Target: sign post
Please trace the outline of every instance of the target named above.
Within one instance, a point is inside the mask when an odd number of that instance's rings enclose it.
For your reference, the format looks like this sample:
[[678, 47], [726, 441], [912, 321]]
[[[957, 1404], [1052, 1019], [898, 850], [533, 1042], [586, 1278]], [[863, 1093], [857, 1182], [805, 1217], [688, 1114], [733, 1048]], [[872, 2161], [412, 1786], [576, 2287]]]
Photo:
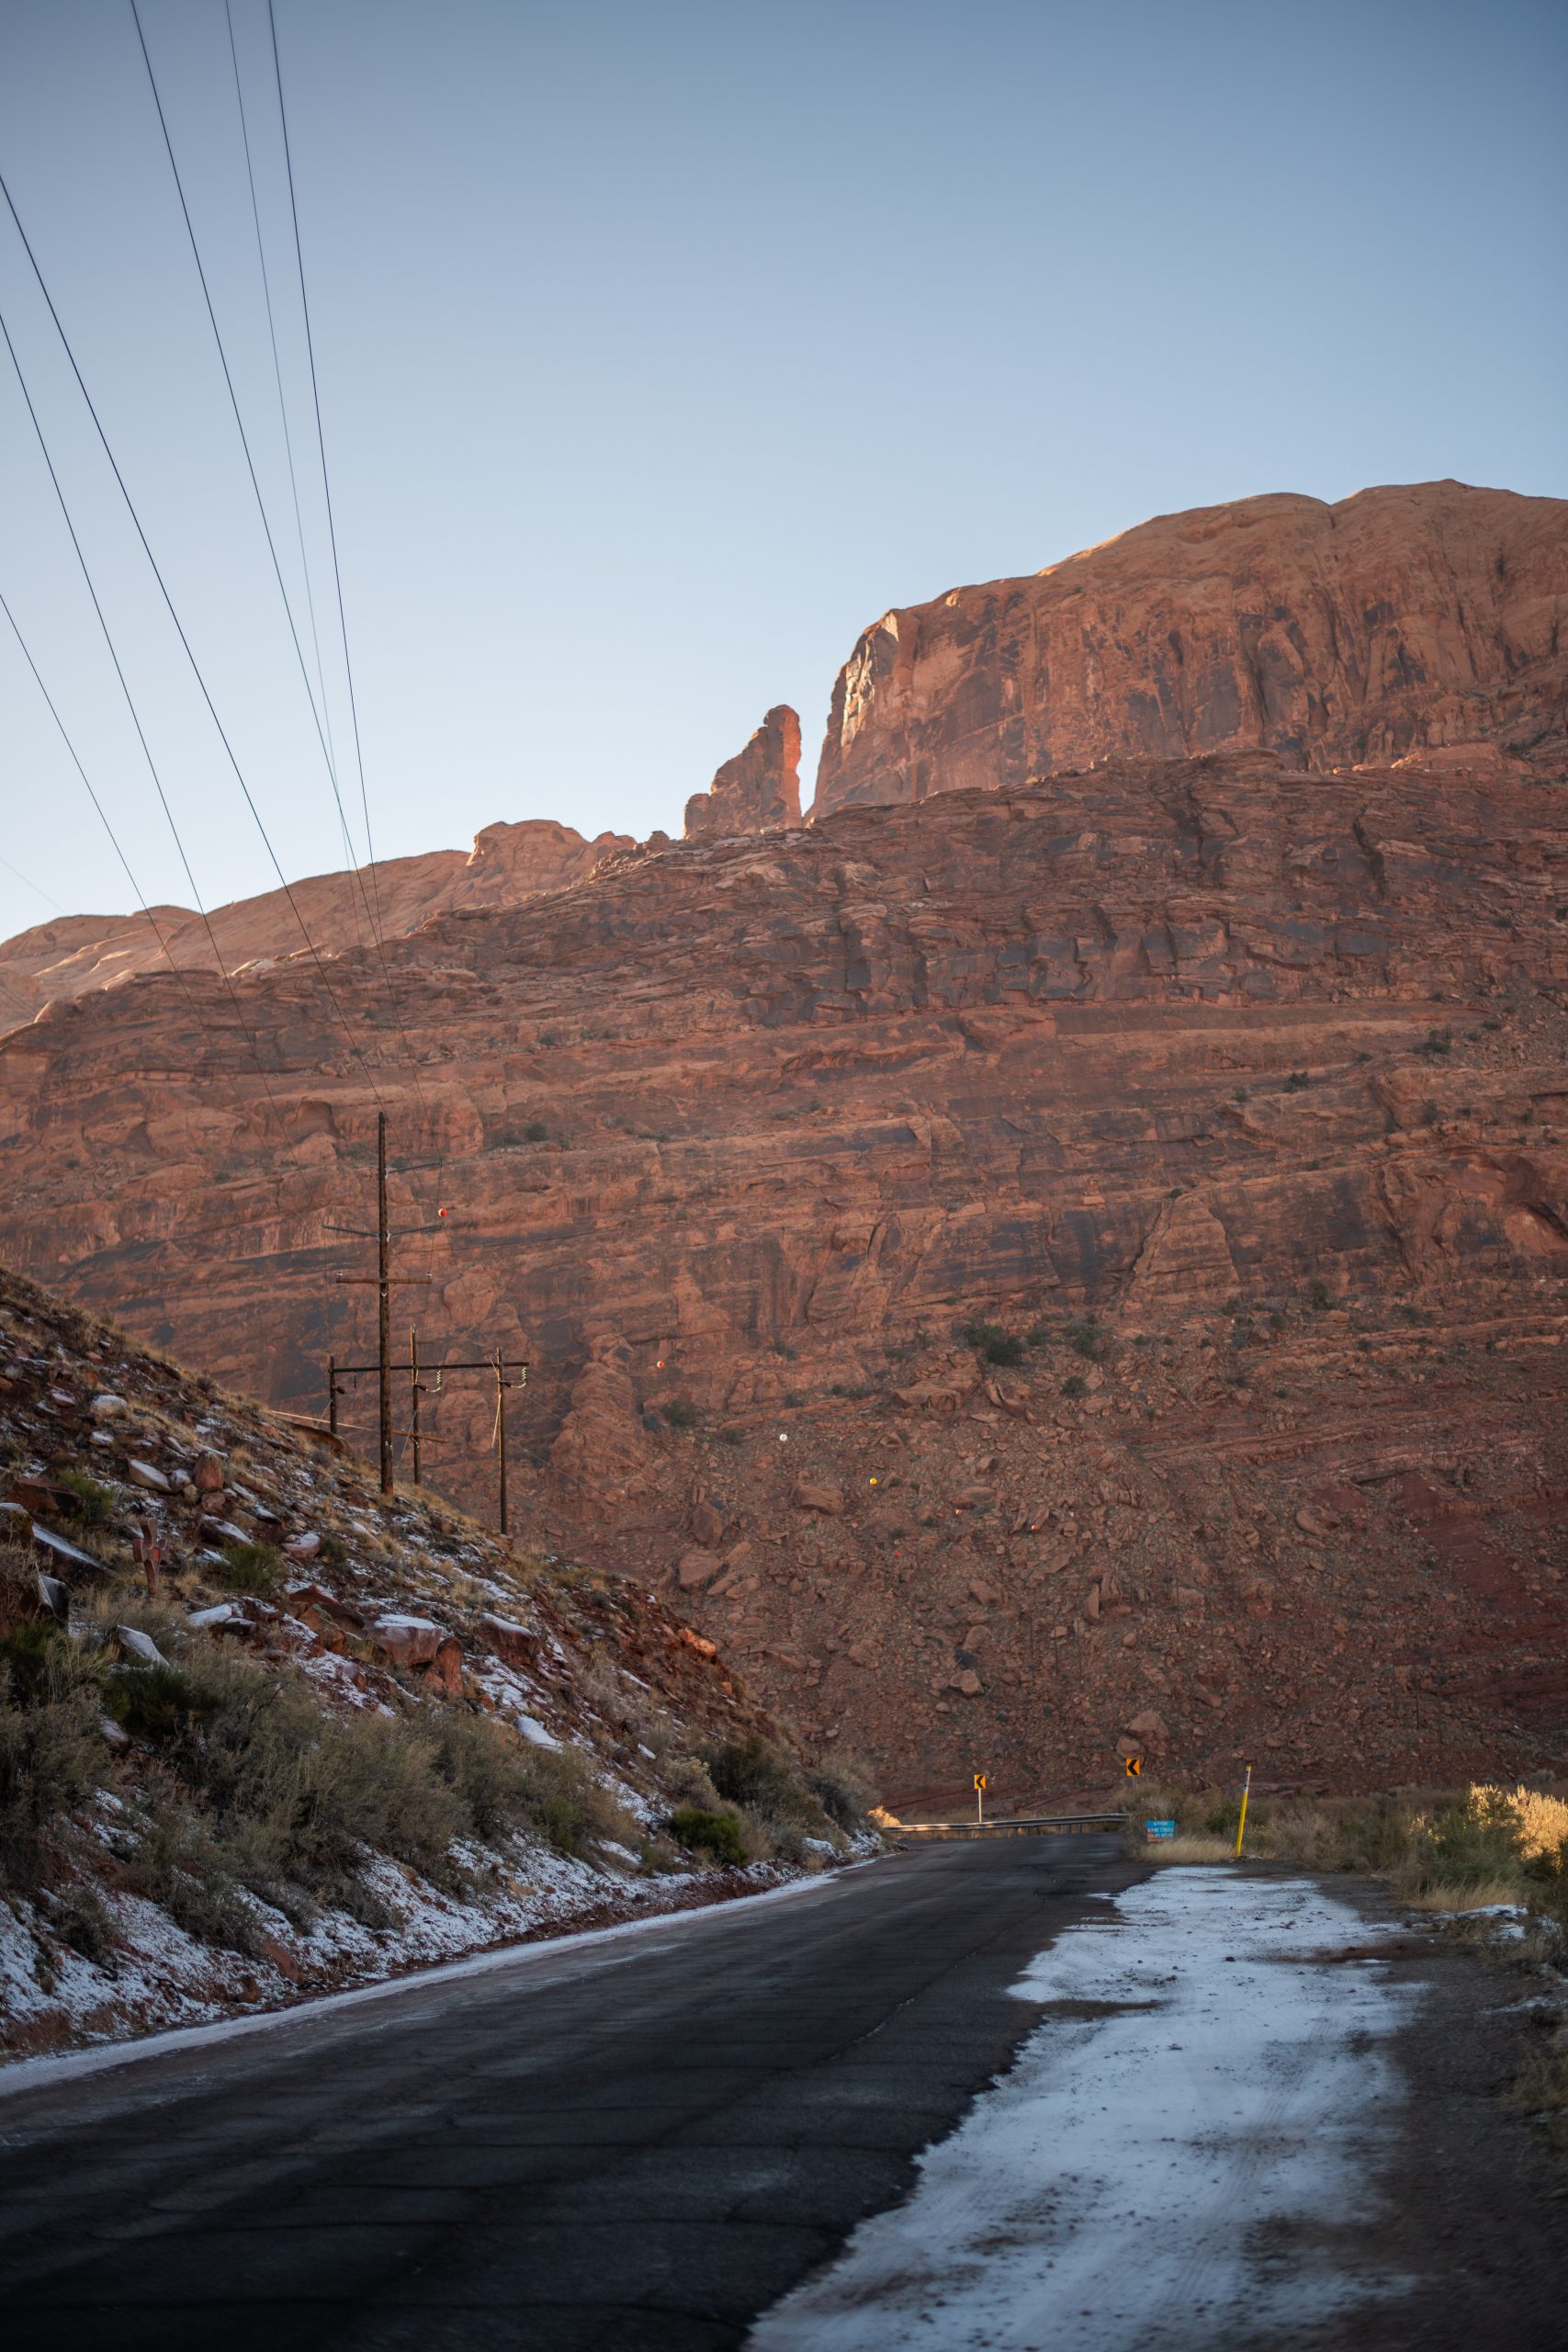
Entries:
[[1240, 1809], [1237, 1836], [1234, 1858], [1238, 1860], [1242, 1858], [1247, 1804], [1250, 1784], [1250, 1764], [1246, 1767], [1246, 1774]]
[[987, 1776], [983, 1772], [976, 1772], [973, 1782], [976, 1796], [976, 1817], [978, 1825], [983, 1826], [983, 1812], [984, 1793], [987, 1784]]

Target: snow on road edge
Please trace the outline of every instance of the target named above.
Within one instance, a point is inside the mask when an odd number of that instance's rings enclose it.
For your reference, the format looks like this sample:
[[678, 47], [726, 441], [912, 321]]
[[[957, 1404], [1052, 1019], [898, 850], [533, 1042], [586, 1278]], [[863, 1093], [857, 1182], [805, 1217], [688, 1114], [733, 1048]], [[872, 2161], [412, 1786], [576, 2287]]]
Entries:
[[980, 2098], [953, 2135], [925, 2153], [907, 2203], [862, 2225], [839, 2260], [765, 2315], [748, 2340], [751, 2352], [1205, 2352], [1317, 2321], [1404, 2283], [1336, 2262], [1333, 2233], [1366, 2218], [1377, 2161], [1391, 2134], [1400, 2086], [1383, 2044], [1408, 2017], [1413, 1996], [1390, 1984], [1375, 1949], [1387, 1934], [1308, 1881], [1258, 1879], [1213, 1869], [1168, 1871], [1106, 1903], [1103, 1915], [1067, 1928], [1012, 1990], [1030, 2001], [1079, 2005], [1047, 2017], [1022, 2045], [1012, 2072]]
[[303, 2028], [354, 2007], [507, 1969], [572, 1957], [586, 1947], [638, 1937], [653, 1928], [687, 1929], [755, 1910], [756, 1906], [825, 1890], [869, 1863], [856, 1860], [830, 1871], [795, 1877], [784, 1883], [695, 1907], [664, 1909], [603, 1928], [563, 1932], [532, 1941], [494, 1947], [334, 1993], [311, 1996], [291, 2005], [225, 2018], [216, 2018], [130, 2040], [13, 2062], [0, 2070], [0, 2098], [152, 2058], [292, 2026]]

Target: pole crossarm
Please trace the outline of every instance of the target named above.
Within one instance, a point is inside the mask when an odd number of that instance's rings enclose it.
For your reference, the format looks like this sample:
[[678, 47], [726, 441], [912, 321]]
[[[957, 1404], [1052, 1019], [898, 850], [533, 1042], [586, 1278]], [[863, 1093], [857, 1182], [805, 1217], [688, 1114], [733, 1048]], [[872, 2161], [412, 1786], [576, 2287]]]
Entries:
[[[427, 1363], [421, 1359], [418, 1368], [420, 1375], [446, 1371], [481, 1371], [493, 1374], [497, 1368], [494, 1357], [481, 1360]], [[339, 1377], [354, 1374], [367, 1374], [379, 1371], [378, 1362], [372, 1362], [365, 1364], [335, 1363], [335, 1371]], [[504, 1360], [502, 1370], [526, 1372], [529, 1368], [528, 1360]]]
[[[387, 1238], [389, 1241], [412, 1236], [449, 1230], [444, 1223], [439, 1221], [430, 1224], [403, 1227], [387, 1227]], [[325, 1224], [322, 1230], [367, 1239], [379, 1240], [381, 1237], [376, 1229], [354, 1227], [336, 1224]]]

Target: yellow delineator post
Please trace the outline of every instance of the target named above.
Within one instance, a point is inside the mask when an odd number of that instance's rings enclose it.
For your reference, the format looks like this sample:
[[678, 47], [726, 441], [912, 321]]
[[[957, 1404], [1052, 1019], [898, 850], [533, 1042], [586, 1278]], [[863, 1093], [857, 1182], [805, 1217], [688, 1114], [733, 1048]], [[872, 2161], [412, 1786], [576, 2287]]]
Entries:
[[977, 1825], [983, 1826], [983, 1805], [984, 1792], [987, 1784], [987, 1776], [983, 1772], [976, 1772], [974, 1776], [974, 1785], [976, 1795], [976, 1812]]
[[1250, 1764], [1246, 1769], [1244, 1790], [1241, 1803], [1235, 1858], [1239, 1860], [1242, 1857], [1250, 1780]]

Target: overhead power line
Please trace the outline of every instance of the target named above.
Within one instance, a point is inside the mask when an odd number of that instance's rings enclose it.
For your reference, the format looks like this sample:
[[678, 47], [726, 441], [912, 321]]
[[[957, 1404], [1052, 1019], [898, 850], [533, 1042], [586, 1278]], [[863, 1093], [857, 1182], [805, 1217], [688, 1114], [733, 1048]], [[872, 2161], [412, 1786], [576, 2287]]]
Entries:
[[131, 521], [231, 767], [257, 829], [337, 1021], [378, 1102], [381, 1099], [372, 1070], [337, 997], [293, 890], [285, 875], [264, 820], [223, 724], [97, 412], [4, 175], [0, 173], [0, 194], [5, 199]]
[[[428, 1121], [437, 1161], [436, 1191], [440, 1189], [445, 1159], [387, 958], [385, 927], [379, 892], [345, 605], [307, 283], [290, 137], [274, 0], [267, 0], [268, 24], [286, 174], [296, 268], [311, 390], [311, 399], [355, 757], [367, 842], [373, 935], [389, 1002], [407, 1059], [419, 1105]], [[435, 1243], [431, 1241], [426, 1268], [434, 1266]]]
[[58, 913], [63, 917], [68, 916], [68, 911], [18, 868], [6, 859], [0, 857], [0, 864], [17, 879], [41, 898]]
[[[365, 876], [357, 870], [333, 763], [319, 715], [316, 724], [350, 861], [369, 919], [387, 1001], [423, 1111], [429, 1114], [417, 1062], [394, 990], [387, 954], [314, 357], [313, 342], [302, 260], [302, 245], [293, 182], [292, 167], [277, 51], [276, 22], [268, 13], [288, 180], [301, 308], [309, 357], [319, 455], [367, 842], [370, 895], [366, 896]], [[301, 647], [139, 10], [139, 0], [130, 2], [168, 159], [254, 493], [308, 695], [310, 687]], [[242, 129], [263, 275], [264, 297], [273, 342], [273, 356], [287, 441], [287, 416], [247, 132], [244, 130], [243, 91], [241, 93]], [[231, 11], [229, 14], [231, 55], [239, 90], [238, 57], [234, 48]], [[309, 567], [301, 527], [301, 560], [309, 595]], [[324, 674], [322, 680], [323, 716], [326, 703]], [[299, 524], [296, 484], [296, 517]]]
[[[218, 972], [231, 988], [225, 961], [211, 925], [131, 691], [21, 363], [5, 315], [0, 311], [0, 336], [4, 339], [63, 520], [161, 807], [177, 851], [186, 877], [207, 932]], [[71, 742], [8, 606], [7, 616], [69, 749]], [[101, 816], [104, 812], [89, 782], [87, 786]], [[145, 902], [127, 866], [126, 870], [144, 907]], [[75, 762], [85, 784], [85, 771]]]
[[375, 910], [374, 925], [378, 944], [383, 936], [378, 886], [374, 870], [374, 850], [337, 541], [303, 257], [287, 110], [282, 79], [274, 0], [267, 0], [268, 20], [286, 168], [295, 253], [323, 492], [357, 775], [359, 782]]
[[357, 863], [352, 848], [333, 757], [312, 687], [224, 344], [141, 22], [138, 0], [129, 1], [180, 208], [249, 477], [301, 678], [305, 689], [349, 858], [357, 878]]
[[[59, 732], [162, 953], [174, 974], [186, 1005], [209, 1049], [216, 1051], [216, 1043], [190, 990], [186, 971], [175, 962], [167, 940], [149, 904], [100, 797], [83, 763], [7, 600], [0, 591], [0, 605]], [[257, 1057], [257, 1068], [265, 1087], [267, 1080]], [[232, 985], [226, 973], [223, 977], [232, 994]]]
[[[267, 263], [233, 19], [232, 0], [225, 0], [226, 19], [251, 205], [295, 523], [323, 722], [334, 781], [336, 777], [335, 747], [299, 488], [272, 297], [270, 273]], [[356, 860], [340, 800], [338, 804], [345, 852], [352, 866]]]
[[[268, 0], [268, 22], [288, 195], [297, 275], [311, 389], [312, 404], [355, 755], [366, 834], [371, 897], [372, 930], [389, 1003], [411, 1071], [417, 1099], [427, 1119], [431, 1116], [418, 1065], [391, 978], [386, 952], [385, 927], [380, 900], [342, 577], [308, 293], [274, 1]], [[432, 1137], [439, 1162], [445, 1159], [433, 1126]]]

